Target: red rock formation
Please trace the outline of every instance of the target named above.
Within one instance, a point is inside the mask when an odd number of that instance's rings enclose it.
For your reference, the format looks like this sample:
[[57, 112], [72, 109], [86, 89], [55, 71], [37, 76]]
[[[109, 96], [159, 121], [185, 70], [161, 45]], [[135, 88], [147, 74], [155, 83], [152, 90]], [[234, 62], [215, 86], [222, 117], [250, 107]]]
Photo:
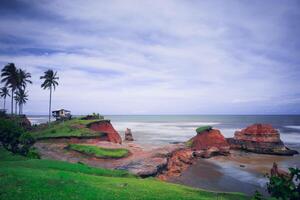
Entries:
[[107, 134], [107, 141], [115, 143], [117, 143], [121, 144], [122, 142], [122, 140], [119, 134], [113, 127], [109, 120], [103, 120], [99, 121], [93, 122], [87, 125], [87, 127], [95, 131], [100, 132]]
[[192, 150], [202, 152], [199, 155], [202, 157], [210, 157], [214, 155], [219, 155], [217, 154], [225, 155], [229, 153], [230, 146], [229, 145], [224, 137], [219, 130], [215, 129], [210, 129], [212, 130], [202, 132], [197, 134], [196, 136], [192, 138], [192, 144], [191, 146]]
[[297, 153], [297, 151], [291, 150], [286, 147], [280, 139], [280, 135], [278, 131], [268, 124], [254, 124], [246, 128], [235, 132], [234, 138], [228, 138], [227, 140], [230, 144], [231, 148], [237, 149], [241, 149], [253, 152], [266, 154], [287, 155], [292, 155]]
[[278, 131], [271, 126], [273, 125], [265, 124], [254, 124], [240, 131], [236, 131], [235, 134], [234, 138], [237, 140], [251, 141], [256, 142], [280, 142], [280, 136]]
[[190, 149], [180, 149], [182, 150], [175, 151], [168, 160], [168, 163], [166, 168], [164, 172], [157, 177], [162, 180], [167, 180], [169, 177], [180, 176], [183, 171], [187, 169], [190, 165], [194, 163], [194, 158], [195, 158], [192, 150]]

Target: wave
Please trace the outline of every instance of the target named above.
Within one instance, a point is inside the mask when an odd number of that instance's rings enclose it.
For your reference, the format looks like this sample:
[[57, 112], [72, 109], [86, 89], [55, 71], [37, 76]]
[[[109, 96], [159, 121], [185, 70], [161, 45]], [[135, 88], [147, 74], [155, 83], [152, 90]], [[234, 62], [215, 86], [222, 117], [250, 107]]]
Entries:
[[293, 129], [297, 129], [300, 130], [300, 126], [292, 125], [288, 125], [290, 126], [284, 126], [284, 127]]

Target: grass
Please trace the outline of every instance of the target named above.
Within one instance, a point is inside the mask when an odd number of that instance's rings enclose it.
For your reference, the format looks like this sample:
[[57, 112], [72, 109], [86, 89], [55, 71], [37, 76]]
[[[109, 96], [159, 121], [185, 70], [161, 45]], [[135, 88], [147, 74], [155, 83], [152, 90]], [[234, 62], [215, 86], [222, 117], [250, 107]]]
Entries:
[[243, 200], [248, 198], [241, 194], [235, 193], [217, 193], [200, 190], [174, 184], [167, 183], [153, 179], [144, 179], [138, 178], [124, 171], [118, 170], [111, 170], [95, 168], [80, 164], [73, 164], [65, 162], [49, 160], [31, 160], [18, 156], [14, 156], [0, 148], [0, 199], [11, 200], [33, 200], [37, 199], [48, 200], [77, 200], [84, 199], [123, 200], [128, 199], [136, 200], [140, 199], [147, 200], [172, 200], [176, 199], [207, 200], [215, 199], [224, 200]]
[[101, 158], [120, 158], [128, 156], [129, 152], [127, 149], [123, 149], [121, 148], [115, 149], [99, 147], [95, 146], [78, 144], [70, 144], [69, 146], [68, 144], [68, 149], [74, 150], [85, 154], [90, 155]]
[[212, 128], [212, 126], [200, 126], [202, 127], [198, 127], [196, 130], [197, 133], [199, 133], [213, 129]]
[[41, 128], [37, 128], [33, 131], [30, 133], [37, 139], [55, 138], [68, 137], [84, 137], [99, 136], [103, 136], [104, 133], [100, 133], [92, 130], [86, 127], [86, 125], [92, 122], [99, 121], [101, 120], [91, 120], [71, 119], [73, 120], [63, 121], [65, 122], [53, 123], [49, 125], [51, 126], [45, 126]]

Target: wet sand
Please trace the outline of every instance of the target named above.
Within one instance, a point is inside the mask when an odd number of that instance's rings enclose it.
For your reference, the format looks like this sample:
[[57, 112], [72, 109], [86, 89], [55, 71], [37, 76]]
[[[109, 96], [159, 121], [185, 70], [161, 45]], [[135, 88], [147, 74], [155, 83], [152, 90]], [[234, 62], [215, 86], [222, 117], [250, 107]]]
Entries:
[[298, 155], [293, 157], [287, 156], [280, 156], [266, 155], [236, 151], [232, 151], [230, 156], [219, 156], [208, 159], [198, 159], [196, 163], [188, 169], [179, 177], [174, 177], [169, 180], [170, 182], [177, 183], [199, 188], [215, 191], [238, 192], [242, 192], [251, 195], [257, 190], [263, 194], [267, 194], [266, 189], [267, 178], [264, 175], [269, 172], [272, 166], [273, 162], [277, 162], [280, 167], [286, 169], [289, 167], [300, 167], [300, 156]]

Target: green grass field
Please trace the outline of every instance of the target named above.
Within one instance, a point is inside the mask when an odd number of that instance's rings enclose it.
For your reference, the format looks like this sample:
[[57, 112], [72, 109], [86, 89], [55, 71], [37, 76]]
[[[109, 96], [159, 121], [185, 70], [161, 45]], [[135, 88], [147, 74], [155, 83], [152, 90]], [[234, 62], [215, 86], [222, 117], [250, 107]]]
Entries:
[[118, 148], [120, 149], [115, 149], [99, 147], [95, 146], [78, 144], [71, 144], [66, 148], [73, 150], [89, 155], [90, 155], [101, 158], [119, 158], [126, 157], [129, 153], [130, 152], [126, 149]]
[[235, 193], [216, 193], [200, 190], [178, 185], [167, 183], [153, 179], [144, 179], [138, 178], [124, 171], [118, 170], [111, 170], [95, 168], [80, 164], [73, 164], [65, 162], [48, 160], [30, 160], [20, 156], [14, 156], [0, 148], [0, 199], [11, 200], [54, 200], [80, 200], [84, 199], [115, 200], [136, 200], [140, 199], [147, 200], [173, 200], [177, 199], [202, 200], [209, 200], [213, 199], [224, 200], [242, 200], [247, 199], [244, 195]]
[[71, 137], [84, 137], [97, 136], [101, 136], [104, 134], [92, 130], [86, 127], [86, 125], [92, 122], [98, 121], [100, 120], [89, 120], [74, 119], [63, 122], [57, 123], [51, 123], [50, 127], [46, 126], [42, 128], [38, 128], [35, 130], [31, 131], [32, 136], [36, 138], [37, 139], [50, 138]]

